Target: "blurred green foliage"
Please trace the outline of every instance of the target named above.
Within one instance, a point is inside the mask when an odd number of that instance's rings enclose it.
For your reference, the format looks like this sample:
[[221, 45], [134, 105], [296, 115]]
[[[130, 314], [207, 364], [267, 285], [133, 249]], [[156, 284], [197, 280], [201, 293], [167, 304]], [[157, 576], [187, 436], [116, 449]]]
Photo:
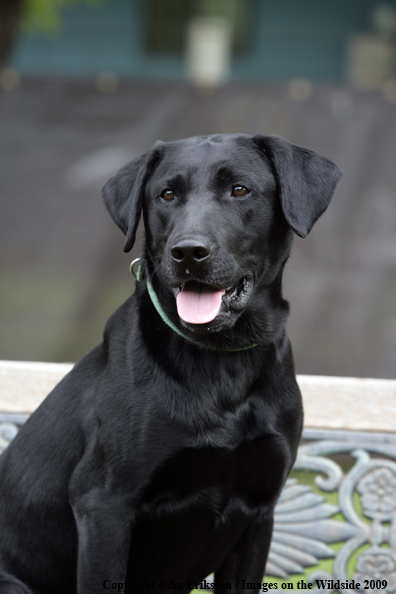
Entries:
[[53, 34], [60, 31], [62, 23], [62, 10], [67, 7], [82, 4], [93, 6], [103, 3], [103, 0], [25, 0], [22, 22], [22, 27], [26, 30], [31, 30]]

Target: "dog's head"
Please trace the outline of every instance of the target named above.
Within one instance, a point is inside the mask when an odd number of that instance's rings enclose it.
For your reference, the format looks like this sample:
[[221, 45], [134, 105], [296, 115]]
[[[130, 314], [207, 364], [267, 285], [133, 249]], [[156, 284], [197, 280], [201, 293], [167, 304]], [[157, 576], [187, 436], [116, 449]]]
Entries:
[[[228, 134], [198, 137], [167, 143], [157, 143], [152, 150], [123, 167], [104, 187], [104, 200], [113, 219], [126, 235], [124, 250], [129, 251], [133, 245], [142, 208], [146, 232], [147, 274], [151, 275], [154, 286], [160, 287], [168, 313], [175, 323], [191, 332], [203, 334], [230, 330], [245, 311], [258, 308], [258, 300], [266, 293], [269, 300], [281, 302], [281, 273], [290, 251], [293, 232], [304, 238], [328, 205], [341, 174], [340, 169], [332, 162], [307, 149], [293, 145], [277, 137]], [[272, 309], [276, 309], [276, 303], [271, 303]]]

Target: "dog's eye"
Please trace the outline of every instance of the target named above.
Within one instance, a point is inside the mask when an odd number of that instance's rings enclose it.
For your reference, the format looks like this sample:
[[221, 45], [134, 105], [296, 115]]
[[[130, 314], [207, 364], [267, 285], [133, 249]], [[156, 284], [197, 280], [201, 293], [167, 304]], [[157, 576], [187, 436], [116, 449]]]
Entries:
[[235, 196], [240, 197], [244, 196], [249, 193], [249, 191], [246, 187], [239, 185], [235, 185], [237, 186], [233, 186], [232, 191], [232, 195]]
[[174, 199], [174, 195], [173, 191], [168, 189], [169, 190], [164, 190], [161, 194], [161, 195], [165, 200], [170, 201]]

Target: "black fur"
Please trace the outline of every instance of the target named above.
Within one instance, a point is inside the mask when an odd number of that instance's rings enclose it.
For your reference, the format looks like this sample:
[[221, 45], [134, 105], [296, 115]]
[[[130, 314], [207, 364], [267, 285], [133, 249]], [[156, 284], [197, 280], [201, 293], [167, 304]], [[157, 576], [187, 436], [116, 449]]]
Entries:
[[[185, 337], [178, 335], [161, 319], [148, 294], [146, 282], [139, 282], [135, 294], [113, 314], [106, 326], [103, 342], [80, 361], [40, 406], [0, 458], [0, 568], [15, 579], [0, 573], [0, 594], [26, 594], [15, 578], [28, 585], [34, 594], [99, 594], [114, 582], [127, 583], [126, 591], [138, 591], [138, 583], [155, 592], [163, 580], [176, 585], [168, 591], [187, 592], [214, 570], [216, 582], [230, 582], [234, 591], [241, 590], [237, 580], [261, 582], [271, 537], [273, 508], [294, 460], [302, 428], [301, 396], [296, 381], [290, 344], [285, 329], [288, 305], [282, 296], [282, 271], [291, 249], [293, 231], [304, 237], [328, 204], [341, 171], [330, 161], [272, 136], [216, 135], [158, 144], [149, 153], [122, 168], [104, 187], [104, 198], [110, 214], [126, 235], [125, 250], [132, 247], [142, 206], [146, 231], [146, 246], [141, 263], [146, 278], [150, 280], [166, 316]], [[180, 284], [192, 279], [220, 288], [239, 287], [238, 297], [222, 304], [216, 319], [206, 324], [190, 324], [179, 319], [174, 298]], [[180, 262], [171, 255], [176, 246], [196, 245], [205, 256]], [[235, 185], [248, 188], [246, 196], [233, 196]], [[167, 202], [162, 193], [169, 188], [175, 195]]]
[[30, 588], [29, 588], [19, 580], [12, 576], [1, 571], [0, 572], [0, 594], [34, 594]]

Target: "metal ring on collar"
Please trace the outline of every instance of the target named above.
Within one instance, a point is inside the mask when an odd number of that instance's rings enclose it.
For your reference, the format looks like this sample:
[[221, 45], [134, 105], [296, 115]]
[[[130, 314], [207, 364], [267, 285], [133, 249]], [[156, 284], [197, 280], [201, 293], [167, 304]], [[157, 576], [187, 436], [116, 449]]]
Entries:
[[[139, 281], [141, 280], [141, 272], [139, 263], [140, 261], [140, 257], [135, 259], [131, 262], [129, 269], [132, 275]], [[138, 266], [136, 270], [135, 267], [137, 264]]]

